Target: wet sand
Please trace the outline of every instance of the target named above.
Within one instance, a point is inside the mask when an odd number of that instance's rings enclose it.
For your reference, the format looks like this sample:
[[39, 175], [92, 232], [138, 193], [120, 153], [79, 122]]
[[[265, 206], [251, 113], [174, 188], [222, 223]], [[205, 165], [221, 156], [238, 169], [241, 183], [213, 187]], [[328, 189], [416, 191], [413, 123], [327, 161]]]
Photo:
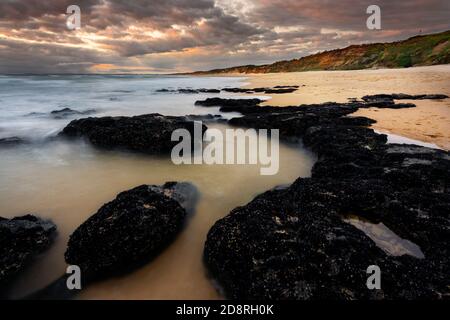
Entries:
[[[347, 71], [328, 71], [284, 73], [253, 75], [249, 76], [247, 87], [272, 87], [278, 85], [306, 85], [295, 92], [288, 94], [273, 95], [266, 105], [283, 106], [327, 102], [331, 101], [340, 102], [347, 102], [349, 98], [360, 98], [365, 95], [387, 93], [424, 94], [445, 94], [450, 96], [450, 64], [440, 66], [420, 67], [405, 69], [390, 69]], [[435, 144], [444, 149], [450, 150], [450, 98], [442, 101], [425, 100], [417, 101], [402, 100], [402, 102], [411, 102], [416, 104], [417, 108], [407, 109], [381, 109], [373, 108], [360, 110], [353, 115], [368, 117], [377, 121], [372, 127], [381, 132], [393, 133], [413, 139]]]

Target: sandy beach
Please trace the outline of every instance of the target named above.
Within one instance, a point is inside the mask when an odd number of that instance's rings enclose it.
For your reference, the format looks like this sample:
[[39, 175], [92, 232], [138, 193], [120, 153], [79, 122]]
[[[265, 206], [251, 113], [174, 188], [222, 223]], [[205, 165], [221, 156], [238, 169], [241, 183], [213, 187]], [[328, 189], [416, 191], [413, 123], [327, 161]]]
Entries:
[[[421, 241], [424, 227], [428, 235], [437, 234], [447, 227], [436, 223], [424, 224], [420, 217], [410, 221], [408, 234], [401, 234], [405, 221], [386, 221], [393, 233], [381, 233], [366, 221], [323, 220], [318, 212], [339, 212], [334, 205], [323, 207], [316, 195], [331, 194], [337, 199], [337, 191], [355, 195], [355, 210], [361, 210], [357, 194], [370, 194], [375, 190], [386, 190], [384, 196], [389, 197], [393, 192], [380, 177], [379, 159], [386, 158], [385, 143], [357, 119], [349, 120], [343, 125], [345, 106], [337, 105], [325, 108], [308, 108], [309, 123], [298, 111], [280, 116], [280, 112], [261, 113], [255, 118], [241, 109], [243, 116], [202, 106], [199, 102], [211, 99], [236, 99], [238, 107], [248, 106], [239, 99], [243, 93], [220, 92], [220, 98], [214, 93], [184, 93], [159, 90], [166, 88], [231, 88], [245, 84], [251, 87], [273, 87], [281, 85], [303, 85], [296, 93], [275, 95], [266, 104], [282, 106], [325, 102], [330, 101], [342, 102], [369, 94], [386, 93], [450, 93], [448, 89], [450, 66], [402, 70], [385, 70], [272, 74], [249, 77], [131, 77], [127, 78], [86, 76], [81, 80], [76, 76], [21, 78], [21, 86], [4, 87], [15, 82], [6, 77], [4, 81], [2, 100], [10, 99], [4, 114], [13, 116], [3, 120], [3, 133], [40, 133], [42, 139], [2, 150], [0, 165], [0, 191], [1, 215], [11, 219], [30, 212], [52, 221], [59, 231], [54, 243], [21, 276], [10, 290], [9, 298], [21, 298], [44, 287], [64, 274], [68, 261], [64, 258], [70, 237], [94, 214], [119, 193], [143, 185], [161, 185], [168, 181], [190, 182], [199, 189], [200, 199], [195, 214], [187, 218], [185, 227], [171, 244], [152, 261], [136, 271], [90, 284], [76, 298], [83, 299], [218, 299], [234, 296], [224, 294], [227, 280], [219, 277], [230, 270], [237, 276], [231, 281], [253, 285], [258, 283], [239, 278], [254, 274], [268, 282], [267, 287], [291, 295], [278, 297], [304, 299], [288, 286], [294, 281], [281, 282], [267, 276], [257, 260], [272, 268], [273, 253], [286, 247], [279, 257], [279, 272], [295, 279], [303, 276], [283, 267], [292, 251], [287, 243], [296, 244], [300, 236], [308, 248], [337, 245], [327, 239], [329, 228], [345, 231], [344, 239], [350, 239], [356, 228], [367, 229], [368, 238], [361, 238], [358, 243], [364, 245], [365, 249], [354, 251], [352, 242], [343, 243], [356, 256], [355, 261], [385, 259], [383, 251], [373, 249], [372, 235], [377, 233], [397, 244], [406, 238], [419, 247], [417, 256], [422, 256], [433, 250], [442, 252], [448, 247], [446, 241]], [[60, 130], [60, 126], [71, 127], [72, 119], [79, 117], [79, 113], [63, 119], [50, 116], [60, 112], [59, 92], [67, 93], [68, 86], [74, 90], [65, 99], [74, 110], [85, 111], [86, 105], [95, 106], [97, 119], [115, 115], [126, 115], [120, 121], [130, 122], [127, 116], [152, 112], [177, 116], [195, 113], [200, 116], [216, 111], [227, 117], [235, 117], [227, 123], [208, 123], [209, 128], [225, 130], [231, 126], [259, 128], [262, 124], [281, 129], [282, 138], [303, 138], [304, 145], [281, 143], [279, 152], [280, 172], [273, 176], [262, 176], [258, 168], [245, 165], [176, 166], [166, 154], [151, 155], [105, 149], [82, 140], [44, 139]], [[418, 108], [366, 110], [358, 113], [378, 120], [377, 129], [448, 147], [449, 101], [414, 101]], [[423, 161], [421, 152], [395, 147], [399, 157], [408, 158], [400, 164], [397, 160], [383, 163], [382, 172], [397, 171], [410, 177], [409, 165], [422, 164], [411, 178], [430, 192], [429, 197], [437, 196], [448, 179], [447, 153], [434, 150], [429, 152], [430, 161]], [[119, 132], [127, 137], [125, 145], [134, 142], [141, 132], [130, 131], [129, 126], [121, 124], [112, 128], [113, 136]], [[280, 192], [280, 203], [264, 192], [280, 185], [290, 185], [290, 190]], [[417, 208], [395, 193], [392, 201], [402, 203], [401, 212], [417, 212]], [[318, 264], [312, 273], [318, 282], [329, 277], [327, 269]], [[128, 239], [111, 232], [115, 249], [119, 250]], [[311, 214], [299, 233], [293, 233], [305, 211]], [[324, 260], [332, 264], [341, 253], [328, 246], [330, 254]], [[237, 207], [243, 214], [228, 216], [232, 223], [229, 228], [222, 218]], [[45, 99], [31, 105], [25, 93]], [[422, 191], [406, 186], [407, 199]], [[320, 126], [324, 121], [330, 125], [320, 132], [307, 129]], [[307, 253], [312, 261], [319, 261], [314, 248]], [[344, 155], [339, 159], [326, 159], [334, 152]], [[415, 269], [419, 278], [428, 262]], [[259, 226], [255, 237], [245, 229]], [[298, 213], [290, 204], [295, 203], [299, 216], [286, 215], [281, 212]], [[365, 293], [356, 288], [354, 293], [367, 300]], [[398, 191], [405, 187], [402, 182], [391, 187]], [[110, 240], [98, 241], [102, 246], [110, 245]], [[448, 205], [437, 198], [438, 208]], [[96, 245], [97, 241], [87, 239], [84, 243]], [[398, 269], [386, 271], [398, 277]], [[252, 202], [258, 194], [266, 199]], [[362, 273], [359, 280], [365, 283], [366, 273]], [[341, 280], [343, 284], [350, 277], [346, 274]], [[243, 222], [234, 220], [236, 216], [245, 218]], [[346, 267], [352, 263], [349, 259], [342, 264]], [[396, 112], [401, 112], [401, 117], [390, 116]], [[374, 146], [367, 155], [366, 146]], [[244, 152], [256, 154], [256, 148]], [[261, 212], [262, 220], [252, 212]], [[421, 210], [433, 200], [419, 206]], [[309, 203], [297, 199], [313, 199]], [[245, 261], [239, 265], [229, 261]], [[222, 265], [230, 269], [221, 272]], [[162, 123], [170, 123], [168, 116]], [[379, 184], [373, 186], [374, 177]], [[98, 88], [91, 92], [93, 84]]]
[[[305, 85], [295, 92], [287, 94], [274, 95], [264, 104], [276, 106], [283, 106], [329, 102], [327, 101], [345, 102], [350, 98], [360, 98], [365, 95], [386, 93], [425, 94], [445, 94], [450, 96], [450, 65], [401, 69], [360, 70], [354, 71], [325, 71], [284, 73], [249, 75], [247, 88], [262, 87], [272, 87], [278, 85]], [[380, 109], [376, 108], [360, 109], [355, 115], [368, 117], [377, 121], [372, 127], [381, 132], [386, 132], [429, 143], [433, 143], [446, 150], [450, 150], [450, 99], [440, 101], [423, 100], [415, 101], [404, 100], [401, 102], [410, 102], [416, 104], [417, 108], [407, 109]]]

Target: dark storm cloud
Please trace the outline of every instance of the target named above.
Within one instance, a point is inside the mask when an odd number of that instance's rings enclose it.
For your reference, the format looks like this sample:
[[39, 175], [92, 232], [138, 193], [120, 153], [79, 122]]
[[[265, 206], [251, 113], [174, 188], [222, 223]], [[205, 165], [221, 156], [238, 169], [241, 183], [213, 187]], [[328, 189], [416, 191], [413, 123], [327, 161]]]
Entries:
[[[219, 45], [232, 47], [248, 40], [255, 36], [263, 34], [268, 31], [266, 31], [241, 22], [237, 17], [227, 15], [221, 10], [214, 11], [214, 15], [208, 16], [198, 16], [200, 24], [185, 29], [183, 35], [178, 35], [170, 36], [166, 38], [142, 41], [142, 39], [125, 40], [118, 37], [113, 37], [109, 39], [98, 41], [106, 45], [122, 55], [128, 57], [156, 53], [169, 52], [183, 50], [188, 48], [212, 46]], [[179, 20], [169, 20], [173, 23], [180, 24]], [[194, 20], [188, 23], [194, 23]]]
[[105, 63], [112, 62], [116, 59], [105, 56], [101, 57], [96, 51], [79, 48], [59, 46], [50, 44], [35, 44], [30, 46], [29, 44], [10, 40], [0, 39], [0, 70], [4, 73], [70, 73], [87, 72], [89, 67], [97, 63]]
[[296, 25], [307, 25], [311, 27], [330, 28], [345, 30], [366, 31], [366, 10], [369, 5], [375, 4], [381, 7], [383, 29], [391, 29], [400, 30], [421, 28], [426, 29], [440, 27], [449, 27], [450, 1], [446, 0], [402, 0], [398, 1], [386, 0], [341, 0], [337, 1], [321, 0], [260, 0], [248, 17], [254, 21], [263, 21], [267, 24], [287, 26]]
[[221, 15], [222, 11], [220, 8], [216, 7], [213, 1], [207, 0], [151, 0], [153, 1], [140, 0], [134, 1], [120, 0], [112, 1], [108, 7], [110, 13], [118, 13], [125, 16], [129, 16], [137, 19], [148, 20], [164, 28], [170, 27], [173, 23], [180, 24], [191, 24], [198, 19], [203, 18], [213, 18]]
[[[400, 1], [344, 0], [337, 1], [323, 0], [54, 0], [0, 0], [0, 72], [87, 72], [128, 70], [183, 71], [212, 68], [240, 64], [257, 64], [298, 57], [324, 50], [365, 42], [398, 40], [415, 34], [449, 29], [450, 0], [404, 0]], [[382, 31], [369, 31], [366, 27], [366, 8], [371, 4], [380, 5], [382, 12]], [[82, 29], [77, 31], [67, 30], [65, 13], [68, 6], [73, 4], [80, 5], [82, 16]]]
[[83, 8], [83, 12], [90, 13], [94, 7], [102, 2], [102, 0], [53, 0], [49, 1], [45, 0], [0, 0], [0, 19], [14, 20], [19, 21], [26, 21], [32, 18], [40, 18], [44, 16], [64, 14], [68, 6], [76, 4]]

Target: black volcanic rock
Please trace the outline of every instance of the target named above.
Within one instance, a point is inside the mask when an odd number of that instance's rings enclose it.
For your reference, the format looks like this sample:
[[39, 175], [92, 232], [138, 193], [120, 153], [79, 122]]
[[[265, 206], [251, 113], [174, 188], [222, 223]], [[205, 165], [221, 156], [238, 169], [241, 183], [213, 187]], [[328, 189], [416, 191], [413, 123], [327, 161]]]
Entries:
[[165, 88], [156, 90], [156, 92], [161, 93], [173, 93], [188, 94], [211, 93], [219, 93], [222, 91], [232, 93], [258, 93], [275, 94], [290, 93], [298, 90], [299, 86], [275, 86], [277, 87], [269, 88], [264, 87], [247, 89], [243, 88], [234, 88], [212, 89], [203, 88], [197, 89], [189, 88], [169, 89]]
[[195, 94], [199, 93], [199, 91], [195, 89], [178, 89], [179, 94], [180, 93], [187, 94]]
[[[240, 108], [244, 116], [228, 120], [233, 125], [256, 128], [279, 129], [281, 139], [302, 139], [304, 144], [319, 155], [310, 179], [299, 179], [287, 189], [276, 189], [262, 194], [246, 205], [235, 209], [211, 228], [206, 241], [204, 254], [205, 262], [211, 274], [220, 284], [229, 298], [246, 299], [334, 299], [338, 300], [371, 299], [440, 299], [449, 297], [450, 257], [450, 152], [411, 145], [386, 144], [387, 138], [367, 127], [375, 121], [367, 118], [349, 116], [361, 107], [367, 107], [366, 102], [353, 101], [345, 104], [330, 103], [283, 108], [267, 107]], [[382, 223], [400, 237], [418, 245], [424, 255], [423, 259], [409, 255], [395, 256], [388, 254], [363, 232], [343, 219], [349, 214], [366, 219], [374, 224]], [[369, 290], [366, 286], [368, 265], [378, 265], [381, 269], [381, 290]]]
[[176, 90], [174, 89], [169, 89], [163, 88], [165, 89], [160, 89], [156, 90], [156, 92], [161, 93], [171, 93], [190, 94], [209, 93], [219, 93], [222, 91], [219, 89], [212, 89], [202, 88], [198, 89], [186, 88], [181, 88]]
[[290, 93], [294, 92], [298, 90], [299, 86], [276, 86], [272, 88], [263, 87], [255, 88], [224, 88], [221, 90], [225, 92], [238, 93], [256, 93], [275, 94]]
[[63, 119], [69, 117], [79, 115], [88, 115], [92, 114], [96, 112], [94, 109], [91, 109], [83, 111], [77, 111], [70, 108], [63, 108], [63, 109], [51, 111], [50, 114], [53, 118], [59, 119]]
[[231, 112], [236, 111], [240, 112], [244, 109], [251, 109], [256, 107], [264, 101], [256, 98], [250, 99], [233, 99], [211, 98], [206, 98], [208, 99], [196, 101], [195, 104], [196, 106], [209, 107], [220, 107], [220, 112]]
[[245, 115], [242, 117], [229, 119], [229, 124], [236, 126], [257, 128], [266, 129], [278, 129], [280, 133], [280, 137], [288, 140], [299, 139], [309, 128], [320, 124], [324, 125], [328, 123], [339, 122], [342, 124], [366, 125], [374, 122], [364, 117], [350, 118], [343, 118], [343, 116], [356, 112], [357, 108], [352, 105], [338, 105], [334, 103], [328, 103], [320, 105], [305, 105], [297, 107], [272, 107], [234, 108], [234, 111], [239, 111]]
[[157, 89], [156, 92], [159, 93], [167, 93], [176, 92], [176, 90], [172, 89], [163, 88], [161, 89]]
[[[342, 300], [365, 299], [408, 299], [429, 298], [438, 299], [449, 293], [447, 281], [450, 272], [446, 268], [449, 262], [448, 249], [449, 224], [442, 211], [440, 215], [436, 207], [427, 207], [425, 211], [431, 221], [411, 215], [418, 207], [413, 203], [409, 205], [404, 193], [397, 193], [383, 183], [379, 184], [376, 180], [361, 181], [355, 186], [352, 182], [338, 183], [328, 180], [300, 179], [286, 190], [268, 192], [258, 197], [246, 206], [235, 209], [225, 218], [216, 223], [209, 233], [205, 247], [205, 261], [210, 271], [223, 287], [229, 298], [250, 299], [297, 299], [304, 300], [331, 299]], [[419, 259], [408, 255], [392, 256], [387, 254], [362, 232], [343, 220], [342, 215], [349, 212], [357, 212], [370, 218], [375, 222], [382, 221], [401, 236], [418, 244], [425, 254], [425, 259]], [[381, 290], [368, 290], [366, 286], [367, 275], [366, 270], [369, 265], [378, 265], [382, 271]], [[382, 218], [371, 213], [378, 211], [387, 215]], [[379, 203], [383, 197], [387, 203]]]
[[51, 243], [56, 230], [56, 226], [52, 222], [43, 220], [33, 215], [24, 215], [26, 216], [17, 217], [10, 219], [0, 218], [0, 288], [12, 280], [21, 271], [29, 264], [36, 255], [42, 252], [49, 247]]
[[171, 182], [161, 187], [147, 185], [143, 185], [121, 193], [112, 201], [104, 205], [92, 216], [73, 232], [70, 238], [65, 256], [67, 263], [80, 266], [85, 281], [92, 280], [126, 272], [149, 261], [170, 243], [181, 230], [185, 221], [187, 211], [193, 211], [198, 197], [198, 193], [195, 187], [187, 183], [177, 183]]
[[222, 89], [223, 91], [233, 93], [263, 93], [267, 91], [267, 90], [271, 90], [271, 88], [261, 87], [257, 88], [226, 88]]
[[[449, 98], [445, 95], [438, 94], [428, 95], [415, 95], [415, 96], [403, 94], [377, 94], [379, 95], [364, 96], [361, 102], [354, 98], [348, 103], [340, 103], [330, 102], [319, 104], [304, 105], [287, 107], [276, 107], [266, 106], [262, 107], [258, 106], [264, 101], [259, 99], [237, 99], [209, 98], [205, 100], [201, 100], [194, 103], [198, 106], [209, 107], [221, 107], [219, 111], [226, 112], [240, 112], [244, 114], [267, 112], [291, 112], [293, 108], [301, 107], [301, 108], [340, 106], [355, 108], [386, 108], [397, 109], [412, 108], [417, 107], [411, 103], [397, 103], [393, 100], [411, 99], [412, 100], [437, 99], [442, 99]], [[248, 90], [250, 89], [231, 88], [227, 88], [223, 91], [240, 92], [235, 90]], [[289, 91], [290, 89], [282, 86], [279, 86], [278, 93], [285, 90]], [[272, 90], [265, 88], [265, 91]], [[285, 109], [287, 110], [279, 111], [281, 109]], [[294, 86], [292, 89], [297, 90]]]
[[[65, 255], [67, 263], [78, 265], [81, 269], [82, 288], [97, 280], [101, 280], [113, 276], [125, 274], [148, 262], [158, 255], [176, 236], [186, 222], [186, 218], [193, 214], [200, 196], [198, 189], [192, 184], [184, 182], [168, 182], [161, 186], [149, 185], [143, 185], [121, 193], [112, 201], [104, 205], [92, 216], [75, 230], [71, 235]], [[46, 287], [25, 298], [35, 300], [72, 299], [78, 294], [78, 290], [68, 290], [66, 282], [69, 275], [65, 274]]]
[[159, 193], [174, 200], [178, 202], [183, 209], [190, 215], [194, 214], [197, 204], [199, 200], [200, 196], [199, 190], [192, 184], [187, 182], [167, 182], [161, 186], [156, 186], [152, 185], [148, 187], [154, 192]]
[[186, 118], [187, 120], [192, 121], [213, 122], [217, 122], [226, 121], [221, 115], [209, 114], [204, 115], [200, 114], [193, 114], [191, 115], [187, 115]]
[[201, 88], [203, 89], [199, 89], [197, 90], [201, 93], [219, 93], [222, 91], [219, 89], [207, 89]]
[[295, 88], [297, 89], [301, 86], [297, 85], [286, 85], [282, 86], [281, 85], [277, 86], [274, 86], [275, 89], [284, 89]]
[[[305, 110], [318, 107], [329, 110], [333, 108], [333, 113], [336, 108], [333, 107], [352, 108], [356, 111], [359, 108], [370, 108], [374, 107], [379, 108], [391, 108], [396, 109], [417, 107], [413, 104], [409, 103], [397, 103], [393, 100], [375, 100], [361, 101], [353, 100], [348, 103], [342, 103], [328, 102], [320, 104], [314, 104], [294, 106], [279, 107], [267, 106], [259, 106], [264, 101], [256, 98], [252, 99], [225, 99], [216, 97], [214, 98], [209, 98], [202, 100], [196, 101], [195, 105], [205, 107], [220, 107], [220, 111], [225, 112], [239, 112], [246, 115], [250, 114], [267, 113], [282, 113], [287, 114], [294, 111], [304, 113]], [[316, 114], [317, 110], [310, 114]]]
[[[109, 149], [118, 148], [150, 154], [161, 154], [170, 153], [172, 149], [178, 142], [171, 141], [172, 132], [177, 129], [185, 129], [189, 131], [194, 138], [194, 123], [188, 120], [184, 117], [179, 117], [163, 116], [159, 114], [149, 114], [140, 116], [128, 117], [113, 117], [87, 118], [75, 120], [68, 124], [59, 135], [65, 137], [84, 137], [91, 143], [96, 146]], [[204, 132], [207, 128], [203, 124], [202, 131]]]
[[412, 108], [416, 107], [416, 105], [411, 103], [396, 103], [392, 100], [381, 100], [379, 101], [371, 101], [364, 103], [366, 104], [361, 105], [361, 108], [374, 108], [372, 107], [380, 108], [401, 109], [408, 108]]
[[434, 100], [439, 100], [449, 98], [447, 95], [441, 94], [422, 94], [418, 95], [400, 94], [377, 94], [375, 95], [367, 95], [362, 97], [362, 100], [369, 102], [370, 101], [391, 100], [425, 100], [429, 99]]
[[294, 92], [298, 90], [297, 88], [275, 88], [273, 89], [268, 89], [263, 92], [266, 94], [279, 94], [290, 93]]
[[238, 88], [223, 88], [222, 91], [232, 93], [253, 93], [253, 91], [252, 89]]

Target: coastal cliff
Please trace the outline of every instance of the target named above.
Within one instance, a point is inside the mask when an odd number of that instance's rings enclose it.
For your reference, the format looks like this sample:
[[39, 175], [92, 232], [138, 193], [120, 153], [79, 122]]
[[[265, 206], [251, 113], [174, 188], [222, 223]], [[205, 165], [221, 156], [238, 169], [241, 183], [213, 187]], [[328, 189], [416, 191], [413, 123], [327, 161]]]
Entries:
[[440, 33], [413, 37], [406, 40], [389, 43], [379, 43], [356, 45], [352, 45], [345, 48], [322, 52], [297, 59], [286, 61], [281, 61], [270, 64], [257, 66], [255, 65], [250, 65], [196, 72], [194, 74], [200, 75], [204, 74], [253, 73], [270, 73], [333, 70], [352, 70], [376, 68], [403, 68], [417, 66], [426, 66], [450, 63], [450, 30]]

